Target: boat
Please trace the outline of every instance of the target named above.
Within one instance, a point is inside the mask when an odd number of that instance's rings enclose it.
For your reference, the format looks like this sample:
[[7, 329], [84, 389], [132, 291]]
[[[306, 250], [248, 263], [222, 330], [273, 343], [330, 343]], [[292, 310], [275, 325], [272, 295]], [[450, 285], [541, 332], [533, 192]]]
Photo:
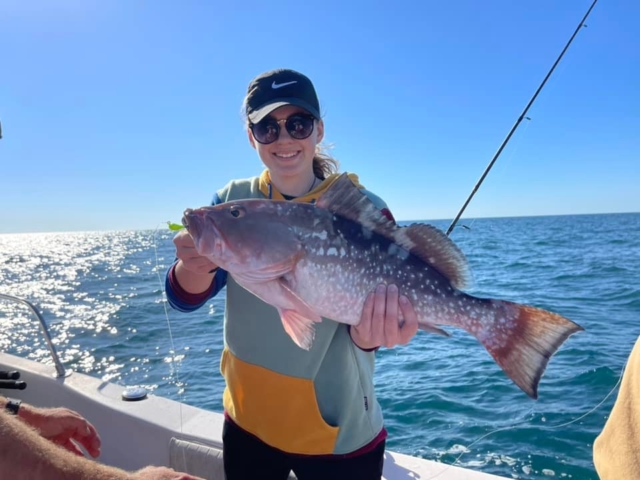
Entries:
[[[0, 395], [9, 396], [38, 407], [65, 407], [78, 412], [95, 426], [102, 440], [101, 463], [131, 471], [150, 465], [165, 466], [210, 480], [224, 480], [222, 456], [222, 429], [224, 418], [222, 413], [210, 411], [150, 393], [141, 388], [130, 388], [67, 369], [60, 360], [45, 321], [37, 308], [27, 300], [0, 293], [0, 299], [26, 305], [39, 323], [51, 356], [52, 363], [43, 363], [0, 352], [0, 371], [19, 371], [19, 381], [27, 385], [24, 389], [0, 390]], [[419, 458], [386, 450], [383, 480], [496, 480], [507, 478]]]

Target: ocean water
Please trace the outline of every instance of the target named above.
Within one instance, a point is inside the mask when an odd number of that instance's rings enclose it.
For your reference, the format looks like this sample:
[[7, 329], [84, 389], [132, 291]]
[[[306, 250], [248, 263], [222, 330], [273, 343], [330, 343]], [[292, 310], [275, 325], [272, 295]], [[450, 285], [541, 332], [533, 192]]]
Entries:
[[[469, 293], [539, 306], [563, 314], [586, 329], [570, 338], [552, 359], [540, 384], [538, 401], [529, 400], [505, 375], [476, 340], [464, 331], [451, 329], [452, 337], [444, 338], [420, 332], [408, 346], [379, 351], [376, 370], [377, 391], [389, 429], [388, 449], [517, 479], [569, 478], [582, 480], [597, 479], [592, 460], [592, 446], [611, 409], [622, 368], [640, 330], [640, 213], [463, 220], [450, 236], [468, 257], [473, 280]], [[66, 367], [122, 385], [143, 385], [158, 394], [220, 412], [223, 382], [218, 370], [222, 341], [223, 294], [195, 313], [183, 314], [167, 308], [163, 298], [164, 273], [175, 256], [169, 230], [0, 235], [0, 292], [20, 296], [38, 305], [47, 321]], [[47, 363], [51, 362], [38, 327], [24, 308], [0, 301], [0, 350]], [[431, 222], [444, 230], [450, 222]]]

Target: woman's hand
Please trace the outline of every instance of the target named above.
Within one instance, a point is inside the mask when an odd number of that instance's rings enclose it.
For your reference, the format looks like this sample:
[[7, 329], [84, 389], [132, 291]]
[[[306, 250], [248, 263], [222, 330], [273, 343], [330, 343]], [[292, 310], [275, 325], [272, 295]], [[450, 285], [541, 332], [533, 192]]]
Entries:
[[176, 256], [181, 262], [184, 269], [192, 273], [200, 275], [205, 275], [210, 273], [218, 267], [206, 257], [200, 255], [197, 251], [192, 237], [185, 229], [175, 235], [173, 242], [176, 248]]
[[397, 287], [393, 285], [379, 285], [375, 292], [370, 293], [365, 302], [359, 324], [351, 328], [351, 336], [354, 343], [363, 350], [371, 350], [381, 346], [391, 348], [397, 345], [408, 343], [418, 330], [418, 322], [417, 315], [408, 298], [404, 295], [400, 296]]

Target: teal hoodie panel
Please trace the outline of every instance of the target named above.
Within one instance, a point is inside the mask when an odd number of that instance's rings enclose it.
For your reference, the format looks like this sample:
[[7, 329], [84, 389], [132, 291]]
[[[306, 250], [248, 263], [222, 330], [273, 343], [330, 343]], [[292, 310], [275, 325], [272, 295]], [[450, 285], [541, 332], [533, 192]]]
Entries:
[[[325, 319], [317, 325], [314, 341], [310, 351], [301, 350], [285, 332], [277, 310], [240, 286], [229, 275], [227, 282], [224, 334], [226, 342], [220, 369], [227, 383], [224, 396], [225, 410], [238, 425], [271, 446], [290, 453], [314, 455], [351, 453], [370, 443], [383, 430], [383, 419], [380, 406], [376, 399], [373, 382], [375, 353], [363, 351], [352, 342], [347, 325]], [[234, 200], [266, 197], [260, 190], [259, 177], [233, 181], [217, 193], [222, 202]], [[387, 207], [379, 197], [363, 190], [380, 209]], [[316, 190], [318, 197], [324, 189], [320, 188]]]

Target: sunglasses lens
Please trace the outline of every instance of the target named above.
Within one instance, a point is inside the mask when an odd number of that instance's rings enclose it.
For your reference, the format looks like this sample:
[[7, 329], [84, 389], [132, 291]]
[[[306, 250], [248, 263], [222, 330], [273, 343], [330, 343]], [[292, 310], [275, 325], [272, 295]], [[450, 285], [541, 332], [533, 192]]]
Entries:
[[299, 139], [304, 139], [310, 136], [313, 131], [314, 123], [314, 118], [310, 116], [304, 115], [298, 115], [296, 114], [289, 117], [286, 122], [286, 127], [287, 131], [292, 138]]
[[[312, 134], [314, 126], [314, 117], [308, 115], [298, 114], [294, 114], [287, 118], [285, 123], [285, 127], [288, 133], [292, 138], [300, 140], [308, 138]], [[265, 144], [269, 144], [274, 142], [278, 139], [280, 132], [279, 122], [269, 116], [259, 122], [250, 126], [251, 130], [255, 139], [260, 143]]]
[[278, 123], [274, 120], [270, 118], [266, 118], [256, 124], [252, 125], [251, 129], [254, 137], [259, 143], [268, 144], [276, 141], [279, 135], [279, 127]]

